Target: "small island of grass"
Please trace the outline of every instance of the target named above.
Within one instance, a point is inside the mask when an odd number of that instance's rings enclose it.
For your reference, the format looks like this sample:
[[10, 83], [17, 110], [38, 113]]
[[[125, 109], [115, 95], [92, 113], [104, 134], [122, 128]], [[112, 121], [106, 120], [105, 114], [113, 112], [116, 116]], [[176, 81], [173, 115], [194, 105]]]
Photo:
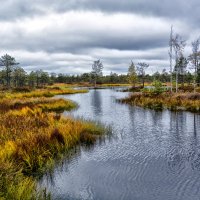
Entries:
[[138, 87], [132, 88], [128, 91], [131, 92], [129, 96], [123, 99], [119, 100], [122, 103], [126, 103], [132, 105], [141, 106], [141, 107], [153, 109], [158, 110], [168, 109], [172, 111], [178, 111], [182, 110], [194, 112], [199, 112], [200, 110], [200, 97], [199, 88], [196, 88], [196, 92], [191, 91], [192, 86], [188, 86], [180, 87], [180, 88], [179, 92], [171, 92], [169, 87], [163, 86], [162, 87], [162, 83], [156, 81], [150, 86], [142, 89]]

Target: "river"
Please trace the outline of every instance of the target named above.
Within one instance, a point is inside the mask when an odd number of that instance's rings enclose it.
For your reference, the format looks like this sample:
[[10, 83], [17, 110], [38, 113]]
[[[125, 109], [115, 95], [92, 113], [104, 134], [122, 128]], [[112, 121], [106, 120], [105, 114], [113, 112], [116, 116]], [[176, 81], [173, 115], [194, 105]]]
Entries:
[[45, 175], [41, 181], [42, 185], [47, 187], [48, 191], [51, 191], [53, 199], [88, 200], [92, 199], [97, 200], [116, 200], [120, 199], [129, 200], [200, 200], [200, 115], [187, 112], [172, 112], [167, 110], [160, 112], [126, 105], [117, 103], [116, 99], [124, 97], [127, 93], [120, 92], [114, 89], [103, 89], [99, 90], [91, 90], [86, 94], [65, 95], [61, 98], [71, 99], [79, 104], [79, 109], [64, 114], [100, 122], [111, 126], [113, 131], [113, 136], [106, 139], [100, 142], [90, 149], [82, 147], [79, 152], [68, 161], [56, 166], [51, 177]]

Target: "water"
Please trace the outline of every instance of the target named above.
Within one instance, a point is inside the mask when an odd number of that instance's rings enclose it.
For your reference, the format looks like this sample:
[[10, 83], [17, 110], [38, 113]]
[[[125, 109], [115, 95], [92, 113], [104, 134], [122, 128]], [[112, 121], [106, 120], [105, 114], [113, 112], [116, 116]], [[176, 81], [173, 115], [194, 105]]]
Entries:
[[109, 89], [103, 89], [101, 90], [90, 90], [90, 92], [85, 94], [67, 95], [62, 97], [75, 101], [80, 105], [79, 109], [71, 112], [70, 115], [102, 122], [113, 126], [113, 137], [105, 140], [103, 143], [97, 145], [92, 149], [81, 148], [73, 158], [56, 167], [51, 179], [44, 177], [42, 181], [42, 185], [47, 187], [52, 193], [54, 199], [69, 199], [76, 200], [80, 199], [115, 200], [119, 199], [142, 200], [200, 200], [200, 116], [187, 112], [179, 112], [177, 113], [168, 111], [158, 112], [151, 110], [116, 103], [115, 99], [123, 97], [128, 94]]

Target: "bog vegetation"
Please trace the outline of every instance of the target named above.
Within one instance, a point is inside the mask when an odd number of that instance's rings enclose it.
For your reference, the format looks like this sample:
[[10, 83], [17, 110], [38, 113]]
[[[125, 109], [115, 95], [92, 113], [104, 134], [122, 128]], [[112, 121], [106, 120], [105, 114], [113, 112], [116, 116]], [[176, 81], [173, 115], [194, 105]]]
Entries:
[[2, 91], [0, 101], [0, 186], [0, 199], [10, 200], [35, 199], [50, 199], [50, 194], [48, 194], [44, 191], [37, 189], [36, 179], [48, 170], [52, 168], [54, 164], [54, 160], [69, 152], [78, 145], [82, 144], [87, 145], [94, 144], [98, 137], [105, 133], [105, 129], [100, 125], [89, 122], [77, 120], [68, 117], [64, 117], [58, 114], [66, 110], [71, 110], [77, 106], [75, 103], [68, 100], [53, 98], [48, 98], [58, 94], [71, 94], [79, 92], [87, 92], [84, 90], [64, 89], [63, 86], [59, 87], [57, 86], [49, 88], [23, 92], [15, 91]]
[[120, 100], [120, 102], [125, 103], [127, 103], [133, 105], [141, 106], [141, 107], [153, 109], [158, 110], [168, 109], [173, 111], [184, 110], [195, 112], [200, 112], [200, 93], [188, 93], [190, 92], [182, 93], [173, 93], [173, 94], [169, 92], [159, 92], [154, 90], [154, 91], [135, 92], [128, 97], [124, 99]]

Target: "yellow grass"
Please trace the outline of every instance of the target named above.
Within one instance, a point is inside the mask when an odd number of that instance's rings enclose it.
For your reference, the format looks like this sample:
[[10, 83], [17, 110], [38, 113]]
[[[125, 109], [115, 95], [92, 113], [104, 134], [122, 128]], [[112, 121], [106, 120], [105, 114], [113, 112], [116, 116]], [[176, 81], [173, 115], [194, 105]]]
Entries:
[[70, 110], [76, 107], [76, 104], [73, 102], [69, 100], [59, 99], [55, 99], [43, 97], [39, 98], [31, 98], [13, 99], [7, 99], [5, 98], [0, 100], [0, 112], [6, 112], [10, 110], [18, 110], [23, 108], [24, 107], [28, 107], [32, 109], [36, 108], [40, 108], [43, 111], [49, 111], [62, 112], [66, 110]]
[[21, 93], [15, 92], [10, 92], [6, 91], [6, 92], [1, 91], [0, 94], [0, 99], [14, 99], [28, 98], [45, 97], [52, 97], [56, 95], [72, 94], [81, 93], [85, 93], [88, 91], [86, 90], [78, 90], [70, 88], [52, 87], [53, 88], [41, 89], [34, 90], [30, 92], [23, 92], [25, 93], [19, 92]]
[[45, 192], [36, 190], [37, 185], [35, 177], [42, 174], [47, 170], [53, 167], [55, 158], [57, 159], [68, 152], [79, 144], [89, 145], [94, 144], [97, 138], [101, 136], [106, 130], [101, 126], [93, 123], [74, 119], [69, 117], [64, 117], [57, 113], [49, 112], [62, 112], [76, 107], [76, 104], [68, 100], [47, 98], [59, 94], [71, 94], [79, 92], [88, 92], [84, 90], [60, 89], [54, 87], [54, 88], [43, 90], [36, 90], [31, 92], [21, 93], [2, 93], [0, 99], [0, 181], [0, 199], [8, 200], [37, 199], [50, 199], [50, 195]]
[[68, 151], [79, 144], [93, 144], [98, 136], [102, 135], [105, 130], [101, 127], [89, 122], [85, 122], [68, 117], [64, 117], [51, 113], [45, 113], [40, 109], [31, 109], [26, 107], [19, 110], [13, 110], [3, 114], [5, 115], [0, 115], [0, 168], [0, 197], [6, 199], [31, 199], [33, 195], [35, 199], [42, 194], [36, 194], [35, 189], [36, 185], [35, 181], [31, 176], [35, 174], [40, 174], [46, 171], [49, 167], [53, 166], [54, 159], [63, 153]]

